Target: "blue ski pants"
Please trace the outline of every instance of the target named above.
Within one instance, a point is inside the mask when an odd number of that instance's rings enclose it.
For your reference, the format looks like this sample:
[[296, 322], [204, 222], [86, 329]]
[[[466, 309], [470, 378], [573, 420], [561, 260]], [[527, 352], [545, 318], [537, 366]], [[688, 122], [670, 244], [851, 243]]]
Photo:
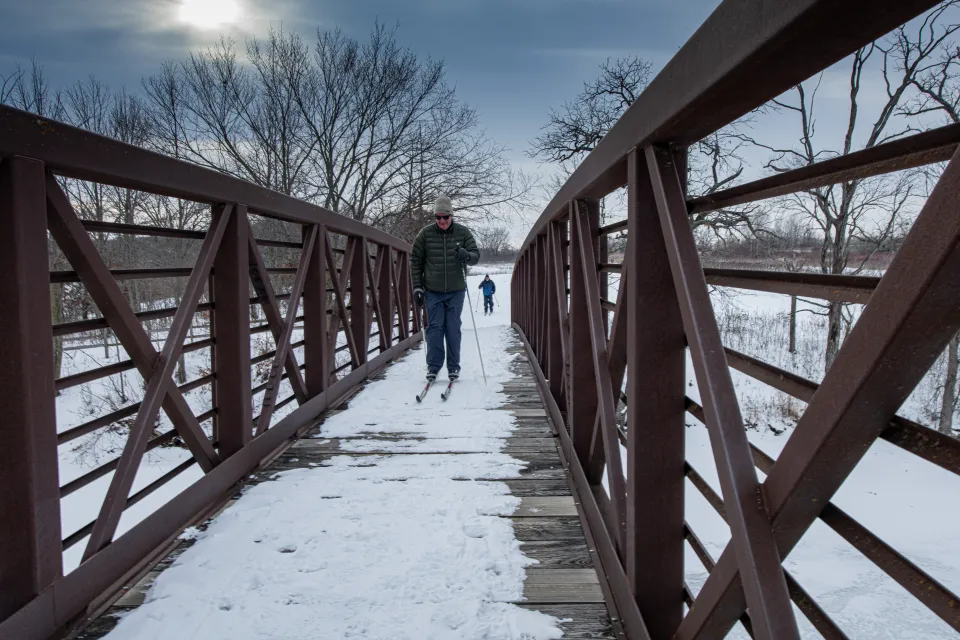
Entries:
[[[465, 290], [443, 293], [439, 293], [426, 290], [425, 295], [425, 305], [428, 325], [426, 332], [428, 370], [436, 374], [443, 366], [446, 355], [447, 372], [458, 372], [460, 368], [461, 324], [461, 314], [465, 297]], [[446, 340], [446, 354], [444, 348], [444, 340]]]

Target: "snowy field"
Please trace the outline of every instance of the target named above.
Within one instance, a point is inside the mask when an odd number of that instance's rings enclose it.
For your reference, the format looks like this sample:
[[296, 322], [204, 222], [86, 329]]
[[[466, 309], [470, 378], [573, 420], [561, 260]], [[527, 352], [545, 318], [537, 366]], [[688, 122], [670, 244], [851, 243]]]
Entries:
[[[509, 412], [495, 410], [505, 402], [501, 383], [511, 378], [505, 346], [510, 339], [508, 298], [498, 296], [503, 304], [492, 316], [476, 315], [478, 334], [474, 335], [468, 309], [463, 314], [462, 376], [449, 401], [441, 402], [439, 383], [419, 406], [414, 400], [425, 374], [424, 352], [417, 348], [388, 369], [385, 379], [373, 382], [350, 403], [350, 409], [325, 421], [318, 438], [354, 438], [347, 447], [353, 451], [435, 452], [430, 455], [336, 457], [327, 465], [277, 474], [276, 480], [249, 488], [239, 502], [222, 514], [153, 586], [144, 605], [128, 615], [110, 635], [110, 639], [210, 638], [294, 640], [300, 638], [481, 639], [558, 638], [556, 619], [506, 603], [521, 598], [526, 565], [530, 565], [506, 518], [519, 504], [505, 484], [484, 479], [517, 477], [524, 463], [500, 452], [515, 423]], [[398, 437], [387, 445], [365, 437], [378, 432]], [[482, 347], [488, 382], [483, 383], [475, 335]], [[472, 301], [481, 277], [470, 277]]]
[[[831, 501], [956, 594], [960, 590], [960, 553], [955, 545], [960, 536], [960, 478], [881, 440], [875, 443]], [[817, 520], [783, 564], [850, 638], [885, 640], [956, 639], [958, 634], [826, 525]], [[787, 352], [790, 296], [732, 289], [715, 290], [713, 300], [724, 345], [813, 380], [822, 381], [826, 320], [809, 312], [815, 307], [801, 300], [797, 332], [797, 353]], [[731, 374], [747, 429], [748, 440], [776, 459], [807, 405], [731, 368]], [[730, 539], [729, 528], [689, 480], [685, 492], [687, 520], [716, 560]], [[719, 495], [720, 487], [706, 426], [687, 415], [686, 458]], [[944, 358], [940, 359], [897, 413], [935, 429], [937, 423], [931, 418], [940, 407], [934, 399]], [[709, 575], [690, 546], [685, 545], [686, 580], [696, 594]], [[687, 394], [699, 403], [700, 399], [689, 353], [687, 360]], [[822, 637], [795, 607], [803, 638]], [[750, 638], [738, 624], [728, 638]], [[611, 299], [615, 299], [617, 278], [611, 277]], [[853, 306], [854, 319], [860, 315], [861, 306]]]

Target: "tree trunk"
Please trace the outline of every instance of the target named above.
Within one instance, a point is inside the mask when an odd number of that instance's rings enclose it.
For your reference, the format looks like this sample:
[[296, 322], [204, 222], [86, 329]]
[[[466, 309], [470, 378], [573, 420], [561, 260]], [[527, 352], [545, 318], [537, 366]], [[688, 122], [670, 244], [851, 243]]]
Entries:
[[791, 354], [796, 353], [796, 329], [797, 307], [797, 296], [791, 296], [791, 305], [789, 321], [789, 345], [788, 350]]
[[[185, 355], [182, 351], [178, 360], [178, 365], [176, 371], [176, 380], [179, 385], [186, 383], [187, 377]], [[187, 342], [192, 342], [194, 338], [194, 327], [192, 322], [188, 330]], [[193, 318], [196, 319], [196, 314]]]
[[958, 373], [958, 346], [960, 346], [960, 332], [950, 342], [947, 349], [948, 357], [946, 374], [938, 427], [940, 432], [948, 435], [952, 434], [952, 423], [956, 393]]
[[825, 358], [825, 372], [829, 370], [839, 350], [842, 340], [842, 327], [843, 323], [842, 312], [842, 303], [838, 302], [830, 302], [828, 310], [828, 333]]
[[[62, 322], [62, 285], [51, 285], [50, 292], [51, 313], [53, 325]], [[63, 349], [63, 340], [62, 336], [56, 336], [54, 340], [54, 378], [60, 378], [62, 371]], [[57, 391], [55, 395], [59, 396], [61, 392]]]
[[181, 385], [187, 382], [186, 369], [185, 356], [182, 352], [179, 357], [175, 376], [177, 384]]

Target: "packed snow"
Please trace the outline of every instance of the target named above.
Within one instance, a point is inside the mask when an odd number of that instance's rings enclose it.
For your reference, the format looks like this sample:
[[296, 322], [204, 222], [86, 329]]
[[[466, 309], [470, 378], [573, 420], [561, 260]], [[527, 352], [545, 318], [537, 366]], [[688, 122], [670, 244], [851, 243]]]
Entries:
[[[343, 449], [353, 452], [398, 452], [402, 455], [337, 456], [320, 466], [279, 473], [274, 479], [248, 488], [238, 502], [216, 518], [204, 532], [191, 532], [197, 541], [158, 577], [144, 604], [127, 615], [107, 638], [147, 640], [153, 638], [308, 639], [337, 638], [535, 639], [561, 637], [557, 619], [509, 603], [521, 599], [526, 567], [536, 562], [525, 557], [507, 518], [520, 503], [499, 480], [517, 477], [525, 463], [501, 452], [515, 422], [509, 412], [495, 408], [503, 404], [502, 383], [512, 377], [504, 348], [512, 338], [507, 305], [497, 307], [493, 316], [475, 316], [488, 381], [484, 385], [469, 310], [463, 312], [462, 376], [448, 401], [440, 401], [440, 380], [421, 405], [414, 402], [425, 375], [424, 352], [414, 349], [350, 402], [350, 409], [327, 418], [317, 438], [346, 438]], [[388, 440], [373, 438], [374, 433], [396, 436]], [[475, 289], [480, 277], [469, 278]]]

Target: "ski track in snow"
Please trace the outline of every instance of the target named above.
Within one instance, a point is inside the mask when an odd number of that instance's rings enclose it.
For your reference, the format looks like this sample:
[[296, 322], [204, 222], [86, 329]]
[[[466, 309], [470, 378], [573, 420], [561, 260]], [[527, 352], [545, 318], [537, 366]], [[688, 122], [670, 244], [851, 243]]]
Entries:
[[[515, 423], [509, 412], [496, 410], [504, 401], [501, 383], [511, 378], [508, 368], [513, 358], [502, 350], [510, 339], [509, 309], [498, 308], [494, 316], [476, 316], [488, 381], [484, 386], [468, 309], [463, 310], [462, 378], [446, 403], [433, 388], [420, 406], [414, 400], [425, 374], [424, 353], [417, 348], [387, 370], [385, 380], [373, 381], [350, 404], [350, 408], [327, 419], [316, 438], [344, 438], [342, 449], [357, 452], [428, 452], [434, 455], [336, 456], [322, 466], [278, 473], [273, 481], [253, 486], [203, 532], [190, 531], [198, 541], [159, 576], [142, 606], [126, 615], [108, 639], [210, 638], [295, 640], [336, 638], [389, 639], [521, 639], [560, 638], [557, 619], [507, 603], [521, 598], [526, 567], [536, 562], [525, 557], [507, 518], [520, 503], [498, 479], [517, 477], [525, 463], [500, 452]], [[389, 434], [389, 439], [371, 438], [372, 434]], [[469, 278], [474, 288], [482, 276]]]

